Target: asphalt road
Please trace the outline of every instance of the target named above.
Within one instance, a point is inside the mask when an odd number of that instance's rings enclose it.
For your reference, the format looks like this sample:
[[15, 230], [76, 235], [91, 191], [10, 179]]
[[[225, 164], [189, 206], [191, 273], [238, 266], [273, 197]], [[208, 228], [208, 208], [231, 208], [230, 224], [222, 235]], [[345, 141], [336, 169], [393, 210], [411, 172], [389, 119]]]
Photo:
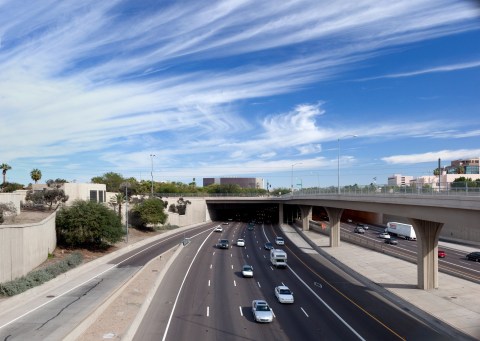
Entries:
[[[267, 240], [272, 241], [276, 234], [280, 234], [280, 229], [271, 227], [262, 228], [257, 225], [254, 231], [248, 231], [243, 223], [231, 223], [222, 233], [206, 232], [195, 237], [175, 261], [156, 294], [134, 340], [260, 340], [302, 340], [327, 339], [356, 340], [361, 339], [396, 340], [400, 339], [423, 340], [451, 340], [453, 336], [458, 338], [458, 332], [452, 329], [450, 334], [438, 330], [435, 319], [416, 315], [395, 305], [318, 256], [314, 258], [298, 249], [295, 245], [288, 244], [281, 248], [287, 252], [289, 268], [277, 269], [270, 265], [268, 252], [262, 247]], [[261, 324], [253, 321], [250, 302], [255, 299], [265, 299], [273, 309], [275, 316], [273, 323]], [[274, 294], [274, 287], [285, 283], [294, 293], [296, 303], [289, 305], [277, 303]], [[254, 269], [254, 278], [241, 278], [241, 268], [243, 264], [251, 264]], [[228, 238], [232, 244], [228, 250], [218, 249], [214, 246], [219, 238]], [[247, 247], [236, 247], [234, 241], [238, 238], [245, 238]]]
[[199, 231], [211, 229], [211, 223], [190, 230], [185, 234], [181, 232], [148, 244], [113, 260], [108, 264], [103, 264], [93, 269], [87, 273], [51, 290], [43, 296], [24, 304], [20, 304], [15, 309], [0, 317], [0, 340], [61, 340], [114, 292], [119, 288], [149, 261], [180, 243], [184, 238]]
[[[387, 254], [400, 257], [417, 264], [417, 241], [406, 240], [401, 237], [397, 238], [398, 244], [394, 245], [386, 244], [383, 239], [378, 238], [379, 233], [385, 230], [381, 227], [369, 225], [369, 229], [363, 234], [354, 233], [355, 224], [343, 223], [341, 225], [342, 239], [344, 236], [351, 238], [354, 234], [356, 238], [370, 245], [373, 243], [377, 244], [376, 249]], [[438, 249], [446, 252], [446, 257], [438, 259], [440, 271], [469, 280], [480, 284], [480, 268], [478, 263], [466, 259], [467, 252], [449, 247], [439, 246]]]

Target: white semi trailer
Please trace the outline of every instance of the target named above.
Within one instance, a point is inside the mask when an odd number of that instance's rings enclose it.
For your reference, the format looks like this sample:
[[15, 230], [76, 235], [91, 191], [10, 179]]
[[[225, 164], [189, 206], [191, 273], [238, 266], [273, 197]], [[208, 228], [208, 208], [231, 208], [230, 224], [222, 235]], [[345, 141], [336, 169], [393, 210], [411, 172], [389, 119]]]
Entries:
[[413, 226], [409, 224], [400, 223], [396, 222], [388, 222], [387, 225], [386, 232], [402, 237], [408, 240], [416, 240], [416, 235]]

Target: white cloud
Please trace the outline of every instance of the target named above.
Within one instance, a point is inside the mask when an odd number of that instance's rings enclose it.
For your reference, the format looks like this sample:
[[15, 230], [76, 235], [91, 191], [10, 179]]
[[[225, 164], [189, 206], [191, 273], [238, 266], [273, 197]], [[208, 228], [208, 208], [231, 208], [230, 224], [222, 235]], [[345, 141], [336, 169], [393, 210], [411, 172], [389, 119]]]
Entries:
[[461, 149], [459, 150], [444, 150], [432, 152], [423, 153], [419, 154], [399, 155], [391, 156], [382, 158], [382, 160], [389, 164], [414, 164], [421, 163], [434, 162], [438, 160], [439, 158], [443, 160], [453, 160], [467, 158], [477, 158], [480, 154], [480, 149]]

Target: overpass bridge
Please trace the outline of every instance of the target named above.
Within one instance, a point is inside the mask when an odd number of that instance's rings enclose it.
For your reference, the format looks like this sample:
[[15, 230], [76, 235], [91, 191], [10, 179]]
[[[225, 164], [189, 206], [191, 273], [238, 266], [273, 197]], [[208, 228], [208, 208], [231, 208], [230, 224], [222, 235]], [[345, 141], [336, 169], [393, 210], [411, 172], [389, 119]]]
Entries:
[[340, 222], [345, 209], [394, 215], [404, 217], [413, 225], [417, 236], [417, 268], [418, 288], [427, 290], [438, 288], [438, 242], [441, 230], [444, 224], [460, 224], [480, 229], [480, 196], [477, 192], [472, 195], [464, 194], [408, 194], [394, 193], [396, 194], [360, 193], [335, 194], [309, 193], [300, 192], [278, 197], [205, 197], [207, 205], [212, 204], [273, 204], [278, 205], [278, 218], [280, 223], [284, 222], [284, 210], [286, 205], [296, 205], [300, 210], [303, 230], [308, 230], [313, 206], [323, 207], [328, 215], [330, 226], [330, 247], [340, 247]]

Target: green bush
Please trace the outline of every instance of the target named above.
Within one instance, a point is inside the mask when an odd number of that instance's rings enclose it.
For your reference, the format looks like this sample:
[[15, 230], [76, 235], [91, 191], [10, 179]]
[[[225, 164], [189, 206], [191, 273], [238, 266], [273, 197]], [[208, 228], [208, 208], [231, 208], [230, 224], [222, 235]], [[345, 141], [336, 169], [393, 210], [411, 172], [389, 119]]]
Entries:
[[57, 213], [56, 222], [57, 239], [59, 244], [72, 247], [101, 248], [114, 243], [120, 241], [124, 234], [123, 226], [120, 219], [113, 210], [100, 203], [89, 201], [77, 200], [69, 207], [64, 207]]
[[80, 253], [76, 252], [69, 255], [64, 259], [54, 264], [52, 264], [43, 269], [33, 271], [22, 277], [6, 283], [0, 283], [0, 295], [5, 296], [13, 296], [23, 292], [29, 289], [40, 285], [73, 268], [82, 263], [83, 257]]

